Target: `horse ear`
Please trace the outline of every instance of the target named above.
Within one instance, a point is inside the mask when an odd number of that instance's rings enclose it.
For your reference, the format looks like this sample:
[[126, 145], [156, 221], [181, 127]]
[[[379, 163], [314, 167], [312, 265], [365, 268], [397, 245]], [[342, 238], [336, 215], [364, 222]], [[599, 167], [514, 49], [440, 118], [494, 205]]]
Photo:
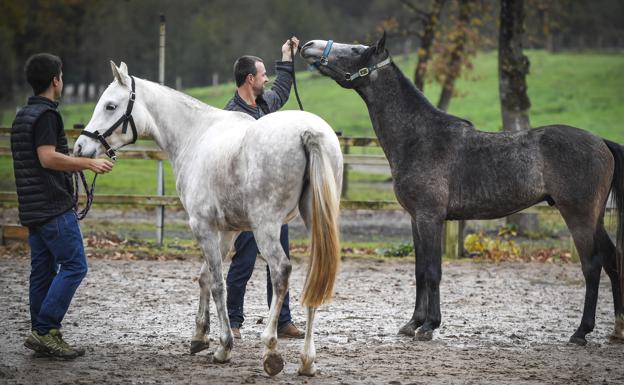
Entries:
[[[121, 85], [125, 85], [125, 77], [121, 74], [122, 70], [116, 66], [116, 64], [112, 61], [110, 61], [112, 72], [114, 77]], [[125, 65], [122, 61], [122, 67], [125, 67]], [[127, 72], [127, 68], [126, 66], [126, 70]]]
[[376, 51], [375, 51], [377, 54], [382, 53], [385, 49], [386, 36], [386, 32], [384, 28], [383, 33], [383, 35], [382, 36], [376, 44]]
[[126, 76], [128, 76], [128, 68], [125, 62], [122, 61], [119, 67], [120, 73]]

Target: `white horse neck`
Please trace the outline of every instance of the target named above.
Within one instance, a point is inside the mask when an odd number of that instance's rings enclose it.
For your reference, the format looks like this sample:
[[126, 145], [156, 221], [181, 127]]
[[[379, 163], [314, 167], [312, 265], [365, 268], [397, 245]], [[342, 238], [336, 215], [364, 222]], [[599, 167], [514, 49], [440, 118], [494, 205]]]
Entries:
[[197, 140], [198, 136], [207, 134], [217, 117], [221, 111], [187, 95], [165, 86], [141, 79], [137, 79], [137, 99], [141, 98], [141, 100], [153, 121], [146, 126], [147, 133], [151, 134], [157, 143], [168, 155], [172, 162], [189, 146]]

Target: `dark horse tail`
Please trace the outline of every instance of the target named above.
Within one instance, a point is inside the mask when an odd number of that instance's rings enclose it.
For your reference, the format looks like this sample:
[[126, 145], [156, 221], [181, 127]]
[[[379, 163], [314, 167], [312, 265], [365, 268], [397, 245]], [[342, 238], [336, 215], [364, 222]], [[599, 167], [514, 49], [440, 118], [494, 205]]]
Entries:
[[624, 147], [614, 142], [606, 140], [605, 142], [612, 153], [615, 161], [615, 165], [611, 188], [612, 194], [612, 198], [615, 203], [617, 219], [616, 248], [616, 254], [617, 266], [620, 283], [620, 287], [624, 297]]

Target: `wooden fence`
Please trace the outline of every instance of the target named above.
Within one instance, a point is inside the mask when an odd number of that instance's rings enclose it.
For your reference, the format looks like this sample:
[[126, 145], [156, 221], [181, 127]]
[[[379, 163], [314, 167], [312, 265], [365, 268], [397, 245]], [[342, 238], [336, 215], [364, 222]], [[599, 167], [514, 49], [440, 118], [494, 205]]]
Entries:
[[[339, 138], [344, 154], [344, 161], [345, 169], [343, 185], [343, 196], [346, 191], [349, 165], [362, 165], [389, 166], [386, 158], [382, 155], [360, 155], [350, 154], [350, 148], [355, 147], [379, 147], [378, 139], [373, 138], [341, 137]], [[97, 194], [94, 204], [116, 206], [123, 205], [145, 207], [158, 207], [183, 208], [177, 196], [171, 195], [109, 195]], [[142, 159], [162, 162], [167, 159], [167, 155], [160, 149], [143, 147], [139, 145], [119, 149], [120, 157], [124, 159]], [[462, 249], [463, 238], [460, 234], [460, 226], [458, 221], [448, 221], [445, 228], [445, 237], [444, 244], [445, 254], [450, 257], [457, 257]], [[395, 201], [356, 201], [342, 199], [340, 208], [347, 209], [390, 210], [401, 210], [400, 205]], [[8, 144], [9, 128], [0, 128], [0, 156], [11, 156], [10, 146]], [[11, 206], [17, 205], [16, 191], [0, 191], [0, 204]], [[528, 209], [523, 212], [554, 212], [551, 207], [544, 205], [538, 205]], [[76, 128], [65, 130], [68, 138], [76, 139], [82, 130]], [[163, 178], [158, 178], [160, 184], [164, 183]], [[142, 137], [141, 140], [149, 140], [149, 137]], [[156, 189], [161, 192], [165, 189]], [[162, 242], [162, 238], [157, 240]]]

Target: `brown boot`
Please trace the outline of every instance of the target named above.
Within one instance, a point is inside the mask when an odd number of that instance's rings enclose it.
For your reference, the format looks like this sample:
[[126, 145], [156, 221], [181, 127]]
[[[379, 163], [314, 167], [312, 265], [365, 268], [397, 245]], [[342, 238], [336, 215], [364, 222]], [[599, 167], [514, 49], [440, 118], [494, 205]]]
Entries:
[[278, 338], [287, 338], [300, 339], [304, 338], [305, 334], [304, 332], [300, 330], [291, 322], [289, 322], [289, 323], [285, 325], [278, 329]]
[[234, 339], [242, 339], [241, 333], [239, 328], [231, 328], [231, 329], [233, 336]]

